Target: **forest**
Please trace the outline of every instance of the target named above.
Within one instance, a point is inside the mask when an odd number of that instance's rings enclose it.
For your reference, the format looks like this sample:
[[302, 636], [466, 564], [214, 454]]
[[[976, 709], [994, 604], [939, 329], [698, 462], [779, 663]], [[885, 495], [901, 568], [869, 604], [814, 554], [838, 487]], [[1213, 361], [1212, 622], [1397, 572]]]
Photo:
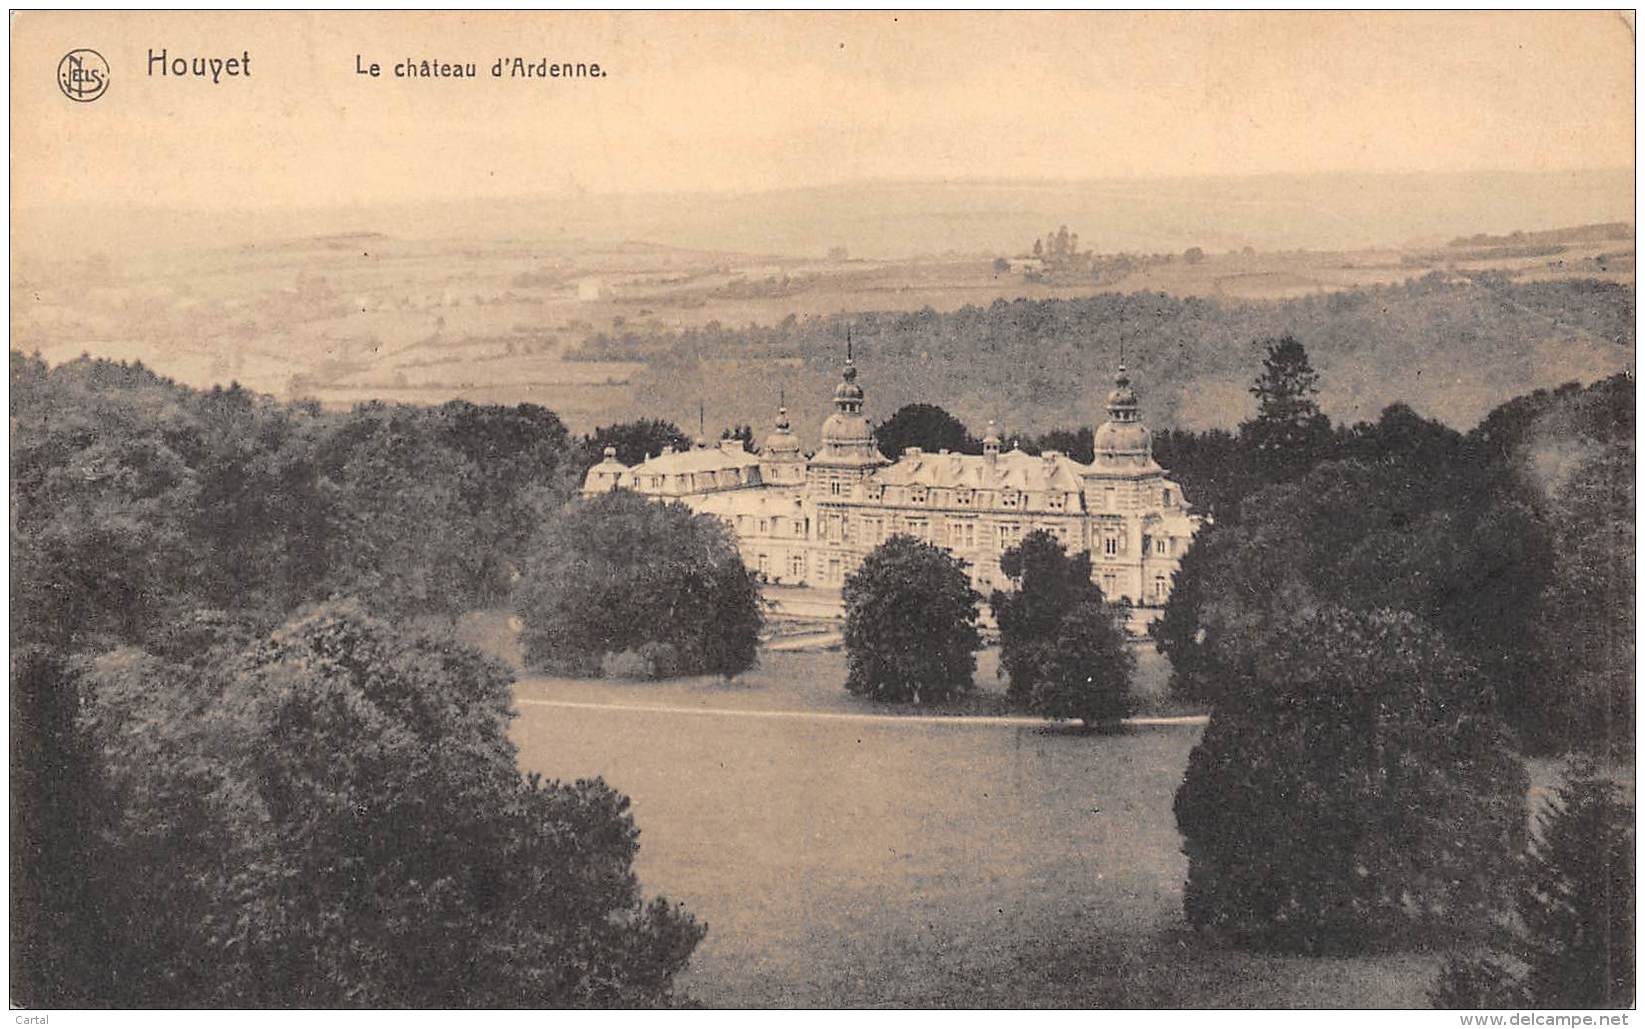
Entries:
[[1288, 334], [1304, 341], [1322, 380], [1319, 401], [1326, 415], [1340, 421], [1368, 420], [1395, 401], [1463, 430], [1512, 397], [1577, 378], [1590, 381], [1627, 367], [1633, 354], [1635, 305], [1631, 288], [1594, 280], [1521, 281], [1496, 273], [1434, 273], [1399, 284], [1267, 301], [1109, 293], [1069, 300], [999, 300], [986, 307], [790, 318], [771, 325], [710, 325], [678, 331], [631, 327], [593, 335], [567, 356], [588, 361], [645, 362], [634, 384], [635, 408], [627, 416], [685, 419], [704, 397], [727, 420], [767, 425], [782, 387], [802, 438], [821, 422], [850, 336], [872, 411], [883, 417], [908, 402], [936, 402], [975, 427], [997, 419], [1003, 431], [1025, 434], [1098, 423], [1117, 363], [1130, 366], [1151, 425], [1186, 429], [1231, 428], [1245, 417], [1250, 371], [1263, 359], [1259, 341]]

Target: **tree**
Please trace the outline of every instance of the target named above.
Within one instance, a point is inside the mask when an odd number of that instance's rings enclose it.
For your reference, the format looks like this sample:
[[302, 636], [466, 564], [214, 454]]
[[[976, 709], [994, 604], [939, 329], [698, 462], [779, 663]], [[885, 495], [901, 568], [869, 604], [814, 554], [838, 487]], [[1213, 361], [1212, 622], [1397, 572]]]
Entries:
[[900, 457], [908, 447], [918, 447], [929, 453], [936, 453], [944, 449], [958, 453], [981, 453], [981, 444], [969, 432], [965, 425], [941, 407], [924, 403], [913, 403], [900, 408], [888, 419], [874, 429], [875, 440], [881, 452], [893, 458]]
[[979, 596], [972, 588], [962, 563], [941, 548], [905, 535], [895, 535], [872, 551], [847, 579], [843, 590], [846, 612], [845, 637], [848, 665], [846, 688], [854, 694], [891, 702], [936, 703], [969, 691], [973, 685], [976, 651], [982, 644], [977, 628]]
[[742, 561], [732, 536], [716, 518], [696, 514], [678, 503], [658, 504], [626, 490], [572, 502], [543, 528], [514, 596], [514, 607], [523, 623], [521, 639], [528, 663], [563, 674], [598, 675], [607, 656], [632, 652], [648, 661], [648, 675], [717, 674], [730, 678], [754, 666], [762, 617], [757, 582]]
[[1136, 659], [1129, 648], [1123, 607], [1096, 599], [1083, 599], [1062, 618], [1045, 649], [1045, 655], [1028, 695], [1029, 709], [1051, 719], [1077, 719], [1087, 728], [1113, 728], [1132, 713], [1130, 686]]
[[1548, 519], [1556, 559], [1529, 628], [1547, 717], [1539, 720], [1539, 742], [1559, 748], [1582, 748], [1598, 754], [1632, 754], [1635, 735], [1635, 451], [1631, 439], [1597, 448], [1578, 461], [1568, 477], [1552, 487]]
[[626, 465], [633, 465], [660, 454], [666, 448], [672, 446], [678, 451], [691, 449], [692, 441], [676, 424], [659, 419], [644, 419], [635, 421], [599, 427], [594, 434], [583, 438], [580, 472], [584, 472], [602, 459], [605, 447], [615, 447], [618, 461]]
[[1089, 464], [1094, 460], [1094, 430], [1088, 426], [1077, 429], [1054, 429], [1043, 434], [1022, 441], [1021, 448], [1029, 454], [1039, 454], [1049, 451], [1058, 451], [1076, 461]]
[[720, 440], [734, 440], [741, 441], [746, 447], [751, 449], [754, 444], [754, 438], [752, 426], [745, 424], [724, 428], [720, 436]]
[[499, 665], [441, 635], [396, 633], [343, 603], [302, 612], [264, 640], [210, 667], [192, 670], [130, 649], [109, 653], [92, 667], [80, 730], [97, 754], [113, 819], [95, 835], [83, 902], [107, 922], [105, 1003], [116, 1006], [485, 1007], [642, 1006], [672, 1002], [671, 982], [704, 932], [688, 915], [660, 900], [644, 902], [631, 868], [637, 842], [626, 799], [596, 780], [567, 784], [520, 776], [509, 738], [510, 676]]
[[1289, 335], [1264, 341], [1267, 351], [1262, 371], [1250, 390], [1259, 403], [1256, 418], [1240, 425], [1241, 438], [1252, 455], [1256, 471], [1269, 482], [1290, 482], [1327, 455], [1331, 441], [1331, 425], [1317, 406], [1318, 378], [1301, 343]]
[[1183, 254], [1183, 258], [1185, 262], [1191, 265], [1200, 263], [1204, 260], [1205, 256], [1203, 249], [1197, 246], [1186, 249]]
[[1480, 701], [1486, 692], [1470, 683], [1473, 673], [1434, 632], [1405, 612], [1358, 613], [1327, 605], [1303, 607], [1248, 641], [1234, 680], [1221, 690], [1204, 735], [1193, 751], [1174, 808], [1190, 865], [1183, 906], [1190, 925], [1223, 929], [1252, 942], [1308, 953], [1347, 951], [1483, 932], [1507, 895], [1512, 858], [1525, 834], [1526, 773], [1510, 752], [1505, 732]]
[[1001, 632], [1001, 673], [1009, 676], [1008, 695], [1018, 703], [1049, 718], [1081, 719], [1088, 726], [1116, 722], [1129, 714], [1129, 688], [1134, 659], [1127, 642], [1122, 612], [1104, 601], [1100, 589], [1093, 584], [1090, 557], [1084, 553], [1070, 556], [1052, 534], [1037, 529], [1000, 557], [1001, 570], [1017, 585], [1013, 592], [993, 591], [990, 602]]
[[1505, 929], [1503, 940], [1484, 957], [1450, 957], [1431, 996], [1437, 1006], [1452, 1008], [1627, 1008], [1635, 1002], [1635, 812], [1614, 782], [1598, 774], [1592, 761], [1571, 761], [1557, 795], [1537, 815], [1539, 831], [1532, 837], [1517, 884], [1514, 919]]

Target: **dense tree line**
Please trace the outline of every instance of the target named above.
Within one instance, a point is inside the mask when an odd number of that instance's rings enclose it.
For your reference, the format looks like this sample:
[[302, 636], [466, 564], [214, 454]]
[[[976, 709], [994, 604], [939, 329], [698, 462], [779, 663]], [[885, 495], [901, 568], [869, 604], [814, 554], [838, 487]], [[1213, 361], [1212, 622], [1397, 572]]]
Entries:
[[439, 630], [392, 629], [380, 618], [431, 623], [505, 596], [540, 524], [571, 493], [576, 447], [555, 415], [537, 407], [364, 405], [344, 414], [273, 402], [235, 387], [196, 392], [135, 366], [83, 359], [54, 368], [14, 353], [11, 360], [11, 1001], [26, 1006], [603, 1006], [665, 1004], [703, 928], [663, 901], [644, 902], [631, 870], [636, 833], [624, 798], [597, 780], [567, 784], [521, 776], [508, 737], [510, 674]]
[[[1518, 750], [1632, 752], [1634, 383], [1628, 376], [1528, 395], [1501, 406], [1466, 436], [1394, 404], [1375, 422], [1331, 430], [1313, 402], [1317, 380], [1299, 343], [1270, 340], [1253, 418], [1213, 447], [1227, 449], [1227, 464], [1202, 469], [1222, 507], [1185, 557], [1155, 638], [1172, 663], [1174, 689], [1209, 704], [1213, 714], [1176, 798], [1176, 814], [1191, 864], [1184, 905], [1189, 921], [1288, 949], [1322, 951], [1447, 938], [1480, 946], [1513, 906], [1525, 833], [1525, 778]], [[1597, 953], [1586, 935], [1611, 925], [1615, 909], [1585, 911], [1585, 923], [1538, 912], [1522, 895], [1517, 960], [1534, 982], [1545, 951], [1565, 974]], [[1500, 965], [1457, 962], [1440, 990], [1444, 998], [1572, 997], [1519, 986]], [[1623, 877], [1631, 907], [1632, 867], [1591, 868], [1557, 856], [1558, 871], [1610, 896]], [[1547, 865], [1547, 836], [1528, 860]], [[1584, 993], [1612, 999], [1621, 988], [1609, 986]]]
[[[645, 363], [634, 383], [635, 416], [694, 417], [700, 397], [721, 397], [719, 419], [765, 424], [783, 386], [802, 436], [824, 420], [849, 331], [874, 411], [888, 413], [907, 403], [938, 402], [976, 430], [994, 417], [1003, 431], [1030, 435], [1098, 422], [1121, 350], [1142, 388], [1144, 416], [1156, 426], [1230, 427], [1241, 416], [1223, 399], [1248, 382], [1264, 351], [1260, 341], [1290, 334], [1305, 343], [1328, 388], [1327, 410], [1372, 410], [1401, 400], [1451, 424], [1471, 424], [1493, 400], [1523, 394], [1551, 361], [1599, 375], [1628, 364], [1634, 343], [1635, 297], [1626, 285], [1594, 281], [1524, 282], [1484, 273], [1434, 274], [1408, 282], [1278, 300], [1238, 300], [1145, 293], [1103, 294], [1068, 300], [1000, 300], [986, 306], [789, 318], [771, 325], [711, 324], [679, 330], [634, 325], [589, 337], [570, 356]], [[1454, 389], [1458, 376], [1471, 388]]]
[[17, 598], [39, 614], [39, 623], [84, 638], [105, 634], [133, 640], [180, 608], [256, 610], [276, 619], [301, 601], [356, 594], [384, 614], [451, 614], [502, 601], [538, 525], [571, 494], [578, 474], [571, 437], [555, 414], [534, 405], [484, 407], [457, 400], [432, 408], [374, 403], [331, 414], [310, 403], [281, 404], [235, 386], [198, 392], [142, 368], [86, 358], [48, 369], [42, 361], [12, 353], [12, 483], [21, 575], [13, 575]]
[[1389, 407], [1378, 421], [1317, 434], [1310, 467], [1266, 465], [1259, 453], [1236, 445], [1222, 464], [1173, 470], [1190, 498], [1219, 497], [1215, 520], [1187, 554], [1156, 636], [1172, 663], [1177, 692], [1213, 701], [1238, 664], [1251, 628], [1313, 602], [1334, 602], [1354, 610], [1402, 610], [1419, 616], [1480, 668], [1495, 708], [1533, 749], [1632, 746], [1634, 713], [1630, 683], [1633, 658], [1633, 380], [1620, 375], [1593, 385], [1533, 393], [1502, 406], [1467, 435], [1422, 418], [1403, 405]]

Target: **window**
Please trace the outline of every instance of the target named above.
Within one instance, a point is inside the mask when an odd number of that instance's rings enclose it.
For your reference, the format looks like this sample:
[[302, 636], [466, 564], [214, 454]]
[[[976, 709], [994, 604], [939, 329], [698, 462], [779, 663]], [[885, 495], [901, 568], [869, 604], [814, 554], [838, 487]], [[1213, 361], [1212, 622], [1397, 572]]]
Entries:
[[1010, 508], [1014, 508], [1017, 506], [1018, 496], [1016, 492], [1007, 490], [1001, 493], [1001, 503], [1003, 507]]
[[805, 578], [806, 570], [806, 559], [804, 553], [796, 553], [791, 555], [790, 562], [790, 572], [793, 577], [797, 579]]
[[758, 573], [763, 579], [769, 575], [769, 567], [770, 563], [768, 554], [760, 553], [757, 557], [757, 567]]
[[1102, 576], [1102, 591], [1105, 598], [1111, 601], [1117, 599], [1117, 576], [1110, 574], [1106, 574]]
[[1169, 507], [1172, 503], [1172, 495], [1171, 490], [1167, 489], [1162, 491], [1162, 505]]
[[923, 504], [927, 502], [928, 496], [926, 488], [922, 486], [911, 487], [910, 494], [910, 503]]
[[1021, 526], [1013, 523], [999, 525], [998, 530], [998, 548], [1002, 553], [1019, 543], [1021, 538]]
[[1165, 556], [1168, 552], [1168, 540], [1164, 537], [1156, 537], [1154, 540], [1154, 554], [1161, 556]]
[[842, 495], [844, 484], [838, 480], [831, 480], [829, 484], [830, 486], [830, 493], [835, 496]]
[[929, 540], [929, 525], [926, 519], [920, 519], [909, 519], [908, 524], [908, 533], [922, 540]]
[[1103, 552], [1105, 556], [1114, 557], [1119, 553], [1119, 540], [1117, 536], [1113, 535], [1106, 535], [1103, 539]]
[[1060, 493], [1052, 493], [1048, 495], [1048, 505], [1051, 510], [1063, 510], [1064, 506], [1064, 495]]
[[956, 506], [970, 506], [972, 502], [972, 491], [968, 489], [960, 489], [955, 492], [954, 499]]
[[877, 485], [867, 485], [866, 490], [867, 499], [879, 502], [883, 497], [883, 486]]
[[1154, 578], [1154, 598], [1156, 602], [1164, 603], [1168, 598], [1169, 585], [1165, 576], [1157, 574]]
[[828, 561], [828, 582], [840, 582], [843, 580], [841, 560], [838, 558], [830, 558]]
[[1104, 492], [1104, 510], [1112, 511], [1117, 509], [1116, 496], [1116, 490], [1112, 487], [1105, 487]]
[[770, 522], [766, 519], [760, 519], [758, 532], [762, 535], [769, 534], [770, 528]]

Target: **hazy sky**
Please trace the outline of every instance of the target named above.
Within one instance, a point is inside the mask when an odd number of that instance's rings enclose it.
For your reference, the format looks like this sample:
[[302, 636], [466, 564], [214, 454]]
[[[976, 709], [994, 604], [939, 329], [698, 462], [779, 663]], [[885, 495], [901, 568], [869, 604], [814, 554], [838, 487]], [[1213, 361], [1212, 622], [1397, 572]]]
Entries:
[[[13, 204], [149, 203], [166, 206], [248, 207], [349, 204], [542, 193], [768, 189], [879, 178], [1086, 178], [1333, 171], [1439, 171], [1632, 167], [1634, 147], [1633, 28], [1623, 16], [1603, 14], [1049, 14], [497, 15], [13, 14], [11, 69]], [[251, 78], [212, 82], [144, 76], [148, 49], [185, 57], [252, 55]], [[74, 103], [59, 92], [54, 72], [65, 52], [78, 46], [100, 50], [112, 69], [108, 93], [93, 103]], [[491, 62], [513, 56], [599, 62], [610, 74], [599, 80], [493, 80]], [[407, 58], [476, 63], [479, 80], [396, 80], [391, 66]], [[355, 75], [356, 54], [385, 66], [381, 79]]]

